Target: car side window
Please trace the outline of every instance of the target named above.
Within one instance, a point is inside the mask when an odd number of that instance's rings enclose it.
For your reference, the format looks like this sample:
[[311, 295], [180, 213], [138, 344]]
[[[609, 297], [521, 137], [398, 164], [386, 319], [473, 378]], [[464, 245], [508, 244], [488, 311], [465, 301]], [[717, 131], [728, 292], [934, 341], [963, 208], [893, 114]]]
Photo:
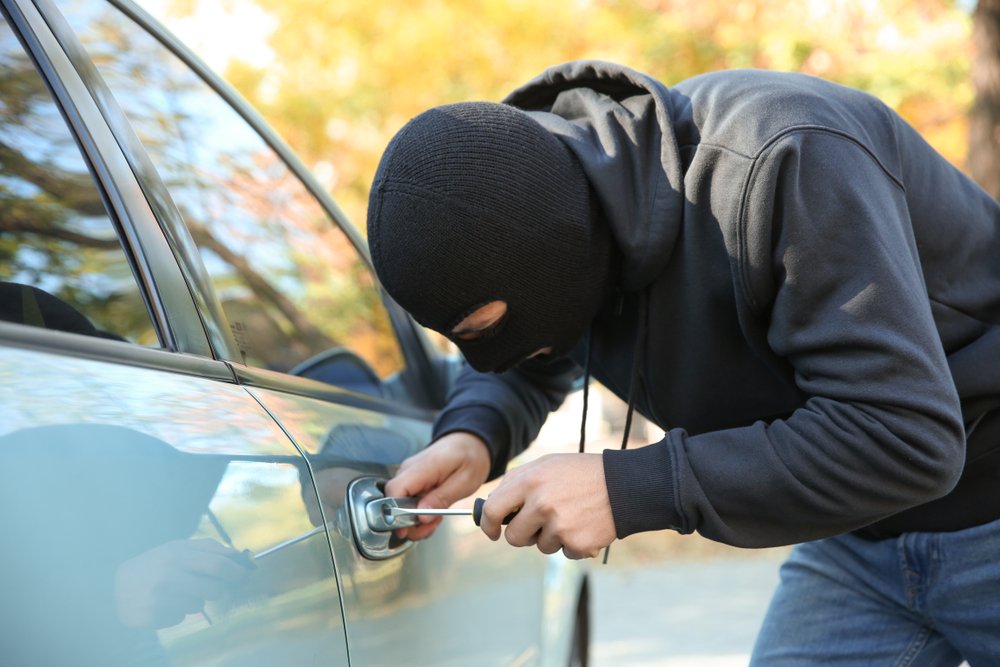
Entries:
[[4, 17], [0, 13], [0, 320], [79, 334], [121, 340], [158, 348], [160, 344], [114, 222], [109, 218], [100, 193], [69, 128], [43, 80]]
[[317, 356], [344, 353], [362, 358], [381, 379], [403, 370], [403, 357], [372, 274], [354, 246], [301, 181], [259, 134], [213, 89], [177, 57], [132, 20], [106, 4], [68, 0], [59, 6], [81, 39], [148, 152], [194, 238], [246, 364], [283, 372], [296, 372]]

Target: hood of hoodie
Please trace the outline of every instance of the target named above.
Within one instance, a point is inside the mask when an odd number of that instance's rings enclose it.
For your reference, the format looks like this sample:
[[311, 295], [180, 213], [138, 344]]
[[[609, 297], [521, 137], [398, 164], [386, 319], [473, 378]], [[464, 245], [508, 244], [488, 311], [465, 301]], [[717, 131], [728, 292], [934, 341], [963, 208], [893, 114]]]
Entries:
[[683, 170], [673, 125], [674, 111], [669, 89], [653, 78], [624, 66], [598, 61], [577, 61], [550, 68], [506, 97], [503, 102], [524, 110], [566, 145], [578, 158], [596, 194], [615, 241], [622, 255], [620, 287], [626, 291], [640, 290], [654, 280], [667, 264], [683, 221]]

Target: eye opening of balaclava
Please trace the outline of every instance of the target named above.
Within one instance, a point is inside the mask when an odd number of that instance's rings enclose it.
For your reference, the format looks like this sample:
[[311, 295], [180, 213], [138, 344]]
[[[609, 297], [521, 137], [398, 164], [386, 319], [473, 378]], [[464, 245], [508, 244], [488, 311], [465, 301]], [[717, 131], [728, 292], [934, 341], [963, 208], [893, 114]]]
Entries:
[[[553, 356], [567, 354], [584, 333], [610, 291], [611, 239], [583, 170], [570, 150], [526, 113], [512, 107], [488, 102], [470, 102], [437, 107], [415, 117], [391, 140], [377, 170], [369, 201], [368, 240], [375, 269], [387, 292], [420, 323], [452, 339], [476, 370], [503, 371], [544, 347], [553, 347]], [[455, 325], [481, 305], [497, 300], [507, 303], [507, 313], [490, 333], [472, 341], [458, 339], [451, 333]]]

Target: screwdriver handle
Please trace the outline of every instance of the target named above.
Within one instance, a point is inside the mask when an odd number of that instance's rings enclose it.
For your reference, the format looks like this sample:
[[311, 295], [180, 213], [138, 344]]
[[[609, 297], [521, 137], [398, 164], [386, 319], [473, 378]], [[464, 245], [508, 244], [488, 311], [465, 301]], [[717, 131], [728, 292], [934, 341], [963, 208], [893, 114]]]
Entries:
[[[481, 498], [476, 498], [474, 502], [473, 513], [473, 518], [475, 525], [479, 526], [482, 518], [485, 499]], [[504, 517], [502, 521], [502, 525], [507, 525], [518, 514], [518, 510], [515, 510]]]

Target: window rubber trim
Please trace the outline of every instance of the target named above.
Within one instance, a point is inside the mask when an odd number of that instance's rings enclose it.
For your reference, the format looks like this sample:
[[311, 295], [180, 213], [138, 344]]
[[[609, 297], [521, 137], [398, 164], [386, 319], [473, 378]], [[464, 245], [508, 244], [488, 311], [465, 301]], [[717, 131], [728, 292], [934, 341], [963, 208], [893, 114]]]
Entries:
[[352, 391], [311, 379], [234, 363], [229, 363], [232, 372], [238, 383], [245, 386], [271, 390], [283, 393], [312, 398], [328, 403], [362, 409], [385, 415], [409, 418], [429, 422], [433, 421], [436, 411], [417, 407], [394, 398], [383, 398]]
[[230, 366], [222, 362], [202, 356], [146, 347], [128, 342], [5, 322], [0, 322], [0, 346], [7, 348], [18, 348], [50, 354], [59, 355], [156, 370], [236, 384], [236, 378]]

